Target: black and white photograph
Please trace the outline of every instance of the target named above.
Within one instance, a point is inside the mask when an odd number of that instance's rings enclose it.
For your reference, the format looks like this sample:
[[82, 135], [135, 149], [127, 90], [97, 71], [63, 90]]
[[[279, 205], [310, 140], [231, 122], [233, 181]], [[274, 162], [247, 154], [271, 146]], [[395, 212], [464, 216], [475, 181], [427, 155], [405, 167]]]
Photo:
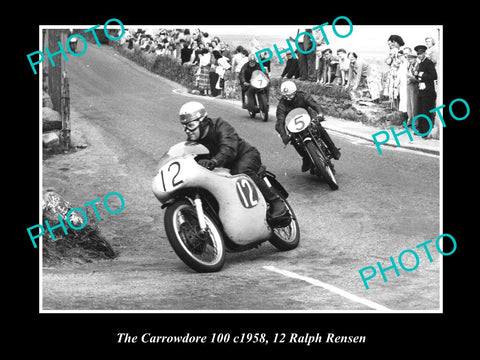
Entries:
[[[37, 120], [29, 163], [38, 169], [38, 181], [32, 180], [30, 215], [23, 226], [22, 250], [37, 259], [29, 265], [28, 284], [35, 288], [29, 300], [28, 322], [67, 324], [66, 332], [77, 322], [93, 333], [88, 342], [119, 350], [204, 349], [209, 346], [264, 353], [289, 347], [317, 355], [337, 349], [356, 350], [383, 344], [396, 345], [403, 328], [413, 337], [435, 337], [455, 314], [459, 274], [468, 274], [467, 259], [471, 213], [459, 225], [460, 204], [473, 198], [474, 161], [464, 166], [469, 149], [475, 105], [472, 93], [457, 84], [461, 76], [472, 82], [465, 58], [462, 66], [448, 57], [453, 52], [451, 26], [434, 17], [418, 23], [382, 20], [356, 23], [355, 13], [339, 9], [336, 13], [282, 23], [254, 24], [246, 20], [234, 25], [163, 17], [132, 20], [112, 10], [110, 17], [99, 14], [97, 22], [76, 20], [35, 22], [22, 63]], [[389, 337], [388, 326], [399, 326]]]
[[[41, 311], [69, 310], [156, 311], [442, 311], [441, 280], [442, 248], [455, 242], [455, 237], [441, 237], [441, 208], [440, 147], [442, 130], [442, 26], [356, 26], [347, 18], [339, 18], [335, 27], [295, 26], [131, 26], [110, 20], [119, 29], [41, 29], [51, 54], [56, 36], [66, 40], [66, 62], [59, 53], [41, 62], [43, 151], [42, 170], [43, 222], [29, 232], [37, 235], [42, 232]], [[456, 116], [465, 116], [467, 102], [455, 105]]]

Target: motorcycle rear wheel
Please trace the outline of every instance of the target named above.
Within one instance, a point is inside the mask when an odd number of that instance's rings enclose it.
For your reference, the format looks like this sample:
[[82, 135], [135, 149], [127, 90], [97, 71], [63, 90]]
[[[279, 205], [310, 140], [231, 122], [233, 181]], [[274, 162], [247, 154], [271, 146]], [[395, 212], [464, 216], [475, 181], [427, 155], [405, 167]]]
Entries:
[[317, 147], [313, 142], [307, 142], [305, 145], [307, 150], [311, 157], [315, 167], [315, 171], [318, 176], [324, 178], [332, 190], [337, 190], [339, 187], [336, 180], [333, 170], [328, 163], [324, 155]]
[[205, 213], [205, 221], [208, 228], [204, 234], [201, 233], [195, 207], [189, 202], [185, 200], [181, 200], [167, 207], [164, 218], [164, 223], [167, 236], [170, 244], [177, 255], [184, 263], [194, 270], [201, 273], [210, 272], [216, 272], [222, 269], [225, 262], [225, 247], [222, 232], [211, 217]]
[[268, 241], [273, 245], [279, 250], [283, 251], [287, 251], [295, 249], [298, 245], [300, 240], [300, 230], [298, 222], [293, 209], [286, 199], [284, 199], [285, 204], [289, 211], [291, 215], [292, 219], [289, 225], [285, 227], [278, 228], [274, 228], [272, 237]]

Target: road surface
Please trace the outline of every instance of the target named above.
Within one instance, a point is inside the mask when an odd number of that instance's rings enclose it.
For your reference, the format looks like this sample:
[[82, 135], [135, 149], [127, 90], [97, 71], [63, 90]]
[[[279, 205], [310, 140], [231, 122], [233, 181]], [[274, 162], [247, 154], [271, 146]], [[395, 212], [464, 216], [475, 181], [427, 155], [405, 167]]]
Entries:
[[[82, 132], [89, 144], [88, 148], [72, 154], [56, 156], [43, 162], [43, 184], [54, 188], [77, 207], [115, 190], [125, 198], [125, 209], [117, 215], [101, 212], [100, 230], [119, 254], [117, 259], [41, 269], [42, 310], [223, 311], [343, 311], [440, 310], [440, 277], [441, 257], [433, 245], [429, 246], [434, 262], [429, 262], [425, 253], [415, 246], [439, 235], [439, 184], [440, 158], [419, 153], [386, 149], [382, 156], [368, 143], [330, 132], [333, 139], [342, 150], [342, 158], [335, 162], [340, 190], [333, 191], [317, 178], [300, 171], [301, 161], [291, 146], [284, 148], [274, 129], [274, 117], [267, 123], [251, 119], [238, 103], [189, 95], [178, 91], [178, 85], [153, 74], [117, 54], [110, 46], [102, 45], [101, 49], [91, 45], [83, 56], [69, 58], [67, 65], [70, 82], [72, 127]], [[290, 201], [300, 221], [301, 241], [297, 250], [281, 253], [269, 243], [242, 253], [228, 254], [225, 268], [219, 273], [197, 274], [184, 265], [169, 246], [163, 226], [163, 211], [150, 190], [159, 157], [172, 145], [186, 138], [178, 119], [178, 110], [182, 104], [193, 99], [203, 101], [210, 116], [227, 119], [244, 138], [259, 149], [263, 161], [290, 193]], [[401, 269], [398, 278], [393, 270], [386, 271], [387, 283], [383, 280], [377, 267], [377, 276], [369, 282], [370, 289], [366, 290], [359, 274], [360, 269], [380, 263], [386, 267], [390, 265], [389, 257], [393, 257], [398, 265], [398, 254], [407, 249], [416, 249], [419, 256], [419, 268], [408, 273]], [[407, 254], [402, 259], [406, 267], [414, 267], [413, 256]]]

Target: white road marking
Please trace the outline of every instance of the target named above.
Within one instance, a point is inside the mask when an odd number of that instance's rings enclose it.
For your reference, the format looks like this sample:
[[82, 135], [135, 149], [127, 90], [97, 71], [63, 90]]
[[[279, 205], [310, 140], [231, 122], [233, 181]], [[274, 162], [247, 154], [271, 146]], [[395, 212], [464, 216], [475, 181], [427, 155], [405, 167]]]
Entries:
[[364, 305], [372, 308], [376, 310], [387, 311], [392, 311], [384, 306], [374, 302], [357, 296], [341, 289], [331, 285], [315, 279], [297, 274], [290, 271], [279, 269], [273, 266], [263, 266], [264, 269], [281, 274], [288, 277], [302, 280], [314, 285], [319, 286], [333, 292], [346, 298], [352, 301], [360, 303]]

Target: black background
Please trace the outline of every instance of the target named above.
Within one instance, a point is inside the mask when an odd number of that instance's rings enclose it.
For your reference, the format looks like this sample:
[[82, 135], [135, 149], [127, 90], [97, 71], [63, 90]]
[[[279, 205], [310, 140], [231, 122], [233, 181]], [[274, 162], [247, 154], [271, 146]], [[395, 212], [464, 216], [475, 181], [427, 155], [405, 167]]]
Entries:
[[[265, 356], [277, 352], [285, 354], [287, 349], [301, 356], [342, 355], [347, 351], [355, 355], [401, 356], [440, 355], [448, 349], [462, 352], [475, 344], [469, 339], [477, 331], [473, 317], [476, 312], [476, 274], [473, 265], [477, 260], [475, 228], [478, 166], [476, 102], [478, 70], [475, 52], [478, 48], [474, 4], [464, 5], [457, 1], [445, 7], [438, 3], [433, 7], [417, 1], [413, 3], [363, 3], [356, 9], [345, 3], [290, 3], [223, 3], [158, 5], [117, 3], [100, 10], [94, 3], [76, 3], [57, 6], [52, 1], [18, 18], [19, 23], [5, 27], [3, 72], [15, 77], [3, 84], [9, 89], [6, 106], [15, 111], [4, 120], [4, 136], [12, 137], [14, 146], [4, 145], [7, 171], [2, 175], [10, 181], [16, 190], [4, 189], [9, 195], [5, 205], [3, 243], [14, 248], [3, 256], [9, 262], [3, 269], [8, 286], [2, 290], [6, 320], [2, 325], [8, 334], [4, 343], [18, 353], [29, 352], [57, 357], [74, 354], [92, 356], [99, 354], [140, 355], [148, 351], [159, 359], [185, 353], [230, 356], [244, 351]], [[38, 49], [39, 25], [75, 25], [104, 24], [108, 19], [117, 18], [124, 24], [147, 25], [189, 24], [200, 25], [267, 24], [284, 25], [331, 23], [337, 16], [347, 16], [356, 25], [443, 25], [443, 51], [444, 117], [447, 126], [444, 130], [443, 149], [443, 232], [454, 235], [458, 247], [454, 254], [444, 258], [444, 310], [443, 314], [226, 314], [85, 314], [77, 313], [39, 314], [39, 250], [33, 248], [25, 228], [38, 223], [39, 193], [39, 110], [38, 77], [32, 73], [26, 55]], [[245, 332], [265, 332], [272, 339], [274, 333], [319, 333], [325, 337], [329, 331], [339, 335], [363, 335], [368, 338], [366, 344], [320, 344], [308, 346], [297, 344], [227, 345], [117, 344], [118, 331], [140, 336], [147, 331], [155, 335], [208, 335], [214, 332], [229, 332], [233, 335]], [[448, 104], [455, 98], [465, 99], [471, 107], [470, 117], [463, 121], [455, 121], [448, 113]]]

